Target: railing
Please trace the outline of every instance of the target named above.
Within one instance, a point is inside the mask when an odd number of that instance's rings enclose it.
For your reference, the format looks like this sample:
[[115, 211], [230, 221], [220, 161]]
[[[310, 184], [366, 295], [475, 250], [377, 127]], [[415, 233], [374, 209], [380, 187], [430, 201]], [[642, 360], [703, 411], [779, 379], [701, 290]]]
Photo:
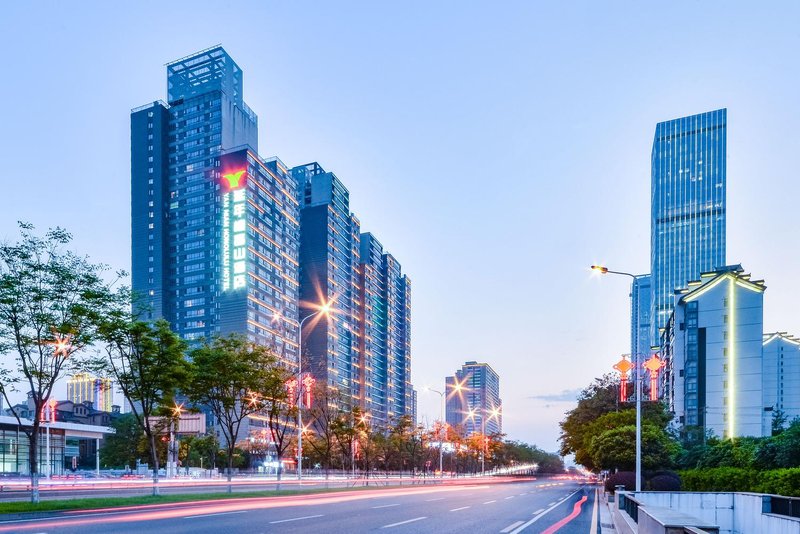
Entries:
[[620, 510], [624, 510], [638, 525], [638, 510], [640, 503], [634, 499], [628, 494], [623, 492], [622, 492], [617, 492], [619, 497], [618, 506]]
[[764, 495], [762, 498], [762, 512], [772, 514], [786, 516], [796, 518], [800, 518], [800, 498], [772, 495]]

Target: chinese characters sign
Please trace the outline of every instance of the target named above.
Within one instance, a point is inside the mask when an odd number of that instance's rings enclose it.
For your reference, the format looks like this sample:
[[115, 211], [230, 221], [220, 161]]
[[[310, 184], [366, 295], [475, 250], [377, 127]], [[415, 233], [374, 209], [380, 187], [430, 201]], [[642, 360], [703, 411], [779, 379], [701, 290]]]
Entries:
[[246, 191], [245, 187], [246, 179], [246, 170], [242, 170], [232, 173], [222, 174], [223, 185], [227, 187], [227, 191], [223, 195], [222, 228], [222, 285], [223, 291], [239, 289], [246, 287], [246, 257], [247, 253], [246, 238]]

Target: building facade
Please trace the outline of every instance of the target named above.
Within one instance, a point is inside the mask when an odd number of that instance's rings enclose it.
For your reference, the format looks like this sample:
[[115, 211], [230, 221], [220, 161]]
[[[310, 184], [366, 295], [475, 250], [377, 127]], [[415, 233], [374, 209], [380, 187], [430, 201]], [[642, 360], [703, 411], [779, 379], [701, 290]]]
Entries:
[[765, 435], [765, 387], [762, 364], [763, 322], [763, 294], [766, 288], [763, 281], [754, 281], [737, 265], [702, 274], [699, 280], [690, 282], [687, 288], [676, 292], [677, 303], [662, 333], [660, 356], [665, 363], [665, 371], [662, 376], [661, 394], [675, 417], [675, 423], [682, 429], [708, 431], [721, 438]]
[[634, 358], [638, 354], [641, 361], [651, 353], [650, 324], [651, 275], [639, 275], [634, 278], [631, 287], [631, 354]]
[[243, 71], [219, 45], [167, 64], [168, 98], [131, 110], [132, 221], [132, 284], [137, 297], [136, 310], [144, 320], [166, 319], [180, 336], [191, 343], [230, 333], [245, 334], [250, 341], [271, 347], [290, 368], [296, 369], [299, 359], [299, 321], [328, 303], [334, 312], [308, 320], [303, 331], [303, 370], [337, 391], [348, 406], [359, 404], [379, 421], [414, 412], [410, 376], [410, 283], [397, 261], [377, 244], [377, 253], [361, 263], [361, 226], [350, 210], [348, 191], [339, 179], [316, 163], [289, 168], [276, 158], [265, 159], [258, 155], [258, 118], [243, 100]]
[[658, 123], [656, 128], [651, 157], [651, 293], [650, 329], [651, 345], [659, 345], [659, 331], [669, 319], [674, 303], [674, 291], [685, 287], [689, 281], [698, 279], [701, 274], [726, 265], [726, 109], [709, 112]]
[[113, 400], [113, 384], [111, 380], [107, 378], [104, 379], [98, 378], [86, 373], [79, 373], [67, 379], [67, 396], [68, 400], [76, 404], [81, 404], [85, 402], [90, 402], [95, 409], [105, 412], [112, 412]]
[[800, 417], [800, 340], [784, 332], [779, 332], [764, 335], [763, 350], [763, 374], [764, 408], [765, 413], [763, 435], [770, 435], [772, 431], [772, 419], [778, 414], [782, 414], [786, 424]]
[[264, 160], [257, 155], [257, 117], [243, 101], [243, 72], [221, 47], [215, 47], [167, 64], [168, 103], [159, 101], [131, 111], [132, 168], [132, 286], [140, 299], [136, 305], [145, 319], [165, 318], [180, 336], [189, 341], [235, 332], [247, 335], [250, 340], [274, 347], [288, 363], [296, 363], [299, 224], [299, 203], [296, 185], [287, 168], [278, 159]]
[[467, 436], [475, 434], [493, 434], [502, 432], [502, 402], [500, 396], [499, 375], [486, 363], [479, 363], [475, 361], [468, 361], [452, 376], [445, 378], [446, 410], [446, 421], [448, 425], [463, 428]]

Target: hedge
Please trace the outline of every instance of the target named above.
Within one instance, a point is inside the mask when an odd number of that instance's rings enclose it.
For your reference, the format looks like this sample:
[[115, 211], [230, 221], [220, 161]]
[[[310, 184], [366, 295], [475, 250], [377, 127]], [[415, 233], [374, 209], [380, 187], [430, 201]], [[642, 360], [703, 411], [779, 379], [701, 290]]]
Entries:
[[681, 478], [683, 491], [738, 492], [751, 492], [773, 494], [789, 496], [800, 496], [800, 468], [792, 468], [762, 471], [740, 468], [723, 467], [717, 468], [684, 470], [679, 473]]

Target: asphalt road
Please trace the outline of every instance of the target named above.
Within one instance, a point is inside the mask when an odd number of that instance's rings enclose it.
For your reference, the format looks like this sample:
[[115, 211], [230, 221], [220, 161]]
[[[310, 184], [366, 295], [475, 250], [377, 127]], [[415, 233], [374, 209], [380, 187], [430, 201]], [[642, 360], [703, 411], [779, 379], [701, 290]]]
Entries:
[[66, 513], [56, 517], [10, 522], [0, 520], [0, 532], [117, 533], [163, 532], [168, 533], [301, 533], [318, 532], [327, 534], [390, 531], [400, 533], [500, 533], [504, 534], [535, 533], [551, 534], [557, 530], [561, 534], [597, 532], [597, 511], [595, 507], [595, 486], [586, 486], [570, 481], [539, 481], [433, 487], [417, 487], [312, 495], [131, 507], [124, 510], [100, 510]]

